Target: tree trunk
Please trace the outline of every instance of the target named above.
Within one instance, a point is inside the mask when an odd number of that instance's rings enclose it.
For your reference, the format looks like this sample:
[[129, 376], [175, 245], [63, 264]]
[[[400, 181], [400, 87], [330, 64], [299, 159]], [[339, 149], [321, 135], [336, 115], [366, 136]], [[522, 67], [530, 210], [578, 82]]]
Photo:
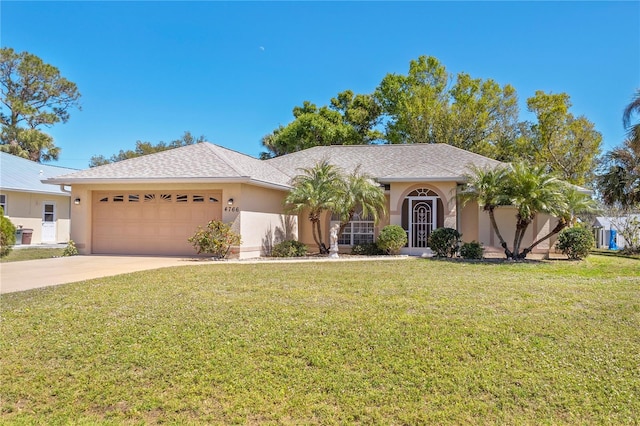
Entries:
[[516, 235], [514, 239], [514, 244], [513, 251], [515, 259], [525, 259], [527, 254], [523, 251], [521, 254], [520, 249], [521, 245], [528, 227], [532, 221], [532, 219], [523, 219], [518, 217], [516, 228]]
[[319, 219], [315, 222], [317, 234], [317, 240], [319, 248], [321, 254], [326, 254], [329, 252], [325, 244], [322, 239], [322, 233], [320, 221]]
[[513, 257], [513, 253], [507, 249], [508, 247], [498, 228], [496, 220], [494, 214], [494, 207], [487, 208], [492, 226], [494, 231], [499, 239], [501, 246], [504, 250], [506, 258], [508, 259]]
[[569, 224], [561, 219], [551, 232], [550, 230], [548, 234], [534, 242], [528, 247], [523, 250], [523, 255], [526, 256], [536, 246], [540, 243], [548, 239], [554, 235], [557, 234]]

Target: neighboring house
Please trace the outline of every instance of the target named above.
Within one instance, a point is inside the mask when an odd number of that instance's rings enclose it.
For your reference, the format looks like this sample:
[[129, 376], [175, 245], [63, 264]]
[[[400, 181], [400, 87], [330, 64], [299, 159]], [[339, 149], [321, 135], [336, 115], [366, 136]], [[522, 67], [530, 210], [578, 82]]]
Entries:
[[[624, 249], [626, 246], [626, 240], [620, 235], [619, 228], [629, 221], [634, 220], [640, 221], [640, 214], [634, 214], [618, 217], [596, 217], [593, 224], [594, 234], [596, 245], [597, 248], [616, 249]], [[612, 231], [614, 231], [614, 237], [613, 242], [611, 237]], [[640, 239], [640, 235], [636, 238]], [[612, 246], [612, 242], [615, 244]]]
[[[196, 252], [186, 239], [213, 218], [232, 224], [243, 241], [234, 254], [241, 258], [256, 257], [265, 254], [276, 235], [288, 234], [314, 248], [310, 222], [305, 214], [287, 215], [283, 206], [292, 178], [300, 172], [299, 168], [310, 167], [324, 159], [348, 172], [359, 166], [361, 171], [372, 175], [384, 188], [388, 200], [387, 215], [377, 226], [367, 217], [357, 216], [340, 239], [341, 251], [348, 251], [353, 243], [374, 241], [380, 229], [387, 224], [400, 224], [407, 232], [409, 241], [402, 253], [418, 256], [427, 251], [429, 234], [438, 227], [452, 227], [461, 231], [464, 241], [480, 240], [486, 247], [499, 245], [486, 214], [476, 203], [459, 206], [456, 195], [469, 166], [494, 167], [503, 163], [444, 144], [329, 146], [316, 147], [268, 160], [261, 160], [209, 143], [200, 143], [47, 179], [47, 183], [72, 186], [72, 198], [79, 202], [72, 205], [73, 220], [71, 235], [81, 253], [191, 255]], [[556, 219], [539, 214], [528, 230], [524, 244], [547, 234], [556, 225]], [[501, 206], [496, 213], [502, 234], [507, 241], [513, 240], [515, 228], [515, 209]], [[328, 240], [332, 218], [327, 213], [322, 218], [324, 238]], [[547, 240], [535, 250], [547, 254], [554, 241]]]
[[70, 233], [70, 197], [69, 189], [65, 192], [62, 187], [43, 184], [42, 180], [73, 172], [78, 170], [38, 163], [0, 151], [0, 205], [4, 210], [5, 214], [24, 236], [25, 243], [28, 239], [27, 234], [31, 236], [30, 244], [53, 243], [64, 243], [69, 241]]

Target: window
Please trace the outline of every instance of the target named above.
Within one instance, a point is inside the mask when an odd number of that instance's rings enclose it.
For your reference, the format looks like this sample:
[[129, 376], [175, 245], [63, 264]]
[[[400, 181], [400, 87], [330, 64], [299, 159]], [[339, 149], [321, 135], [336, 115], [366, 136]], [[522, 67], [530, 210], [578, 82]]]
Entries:
[[188, 195], [184, 194], [180, 194], [176, 195], [176, 202], [180, 203], [184, 203], [188, 202]]
[[4, 194], [0, 194], [0, 206], [2, 209], [5, 215], [7, 214], [7, 196]]
[[136, 194], [129, 194], [128, 198], [129, 202], [139, 202], [140, 196]]
[[[374, 243], [374, 231], [375, 227], [373, 219], [371, 216], [363, 216], [361, 211], [357, 211], [354, 215], [352, 221], [348, 223], [338, 240], [338, 245], [352, 245], [370, 243]], [[331, 221], [331, 225], [338, 224], [340, 223], [338, 216], [334, 214]]]

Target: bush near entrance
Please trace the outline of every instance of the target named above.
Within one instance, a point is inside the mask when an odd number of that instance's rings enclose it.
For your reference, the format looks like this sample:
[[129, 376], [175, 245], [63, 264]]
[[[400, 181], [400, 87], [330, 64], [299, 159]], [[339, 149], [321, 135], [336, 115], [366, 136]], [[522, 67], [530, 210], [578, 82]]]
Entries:
[[407, 237], [406, 232], [400, 225], [386, 225], [381, 231], [377, 241], [378, 247], [389, 254], [398, 254], [401, 248], [407, 244]]

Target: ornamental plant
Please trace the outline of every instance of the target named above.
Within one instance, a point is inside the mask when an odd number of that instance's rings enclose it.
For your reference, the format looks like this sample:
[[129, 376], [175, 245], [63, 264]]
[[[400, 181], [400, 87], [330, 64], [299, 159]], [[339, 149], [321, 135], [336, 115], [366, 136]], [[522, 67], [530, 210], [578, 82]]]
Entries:
[[3, 257], [9, 254], [12, 248], [16, 241], [16, 228], [10, 220], [4, 216], [4, 212], [2, 207], [0, 207], [0, 257]]
[[573, 260], [579, 260], [586, 257], [591, 249], [594, 245], [594, 238], [591, 231], [582, 227], [577, 226], [572, 228], [566, 228], [559, 233], [556, 245], [559, 250]]
[[294, 240], [287, 240], [279, 243], [274, 246], [272, 252], [271, 257], [301, 257], [307, 255], [307, 247], [304, 243]]
[[192, 243], [198, 254], [204, 253], [211, 254], [214, 259], [223, 259], [227, 257], [232, 246], [241, 244], [241, 237], [231, 229], [231, 226], [221, 221], [214, 220], [209, 222], [205, 228], [199, 226], [198, 229], [192, 237], [188, 238], [188, 242]]
[[75, 244], [73, 240], [69, 240], [68, 244], [67, 245], [63, 251], [62, 256], [74, 256], [79, 254], [79, 253]]
[[464, 259], [483, 259], [483, 252], [484, 250], [480, 242], [475, 241], [470, 242], [466, 242], [461, 246], [460, 251], [460, 256]]
[[438, 228], [432, 232], [429, 238], [429, 247], [435, 252], [437, 257], [454, 257], [458, 251], [461, 235], [458, 231], [452, 228]]
[[386, 225], [381, 231], [378, 237], [377, 244], [380, 249], [389, 254], [398, 254], [401, 248], [407, 244], [407, 237], [406, 232], [400, 225]]

